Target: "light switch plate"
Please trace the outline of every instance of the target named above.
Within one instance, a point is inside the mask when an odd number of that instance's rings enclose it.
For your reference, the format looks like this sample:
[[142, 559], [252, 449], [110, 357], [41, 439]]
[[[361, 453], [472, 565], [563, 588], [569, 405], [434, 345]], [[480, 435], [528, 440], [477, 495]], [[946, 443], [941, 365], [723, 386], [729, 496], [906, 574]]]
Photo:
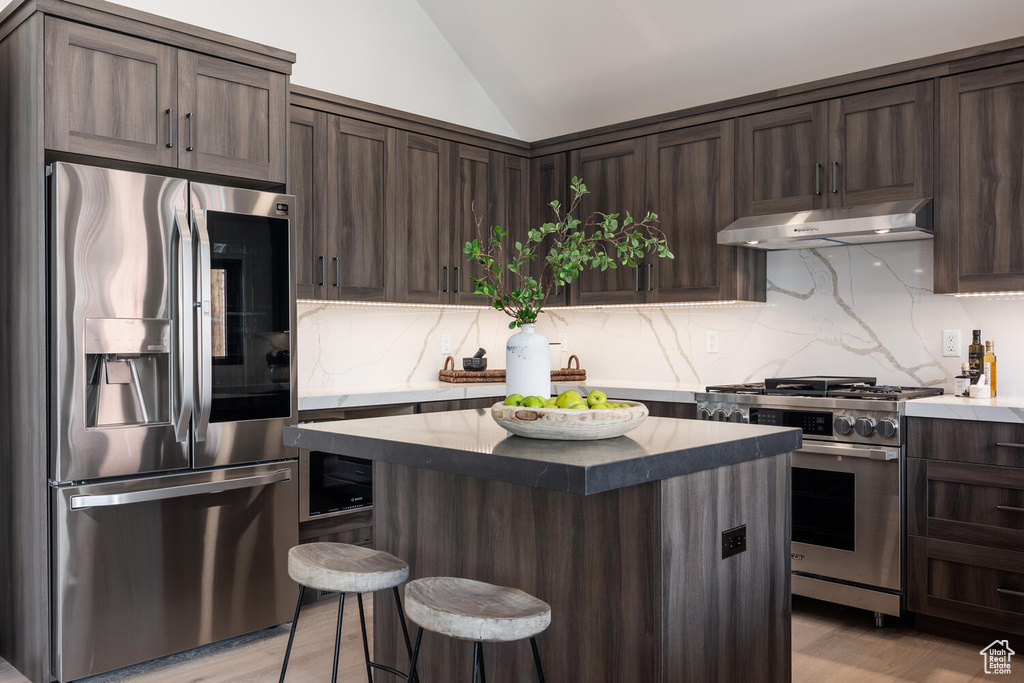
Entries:
[[942, 355], [945, 357], [961, 357], [961, 330], [943, 330], [942, 335]]
[[568, 337], [567, 333], [563, 332], [564, 333], [559, 333], [558, 338], [559, 343], [561, 346], [563, 351], [568, 351]]
[[719, 342], [719, 332], [710, 330], [706, 332], [706, 352], [710, 354], [718, 354], [720, 349]]
[[451, 334], [441, 334], [441, 342], [440, 344], [441, 348], [440, 352], [444, 355], [450, 355], [452, 352]]

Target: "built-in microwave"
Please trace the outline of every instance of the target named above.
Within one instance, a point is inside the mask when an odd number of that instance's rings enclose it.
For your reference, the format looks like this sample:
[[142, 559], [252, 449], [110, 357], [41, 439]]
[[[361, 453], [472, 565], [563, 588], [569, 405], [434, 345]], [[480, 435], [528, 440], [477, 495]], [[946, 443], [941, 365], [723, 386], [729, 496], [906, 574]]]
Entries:
[[311, 521], [344, 514], [348, 512], [372, 506], [372, 462], [365, 459], [302, 449], [299, 453], [300, 485], [299, 495], [300, 509], [300, 521]]

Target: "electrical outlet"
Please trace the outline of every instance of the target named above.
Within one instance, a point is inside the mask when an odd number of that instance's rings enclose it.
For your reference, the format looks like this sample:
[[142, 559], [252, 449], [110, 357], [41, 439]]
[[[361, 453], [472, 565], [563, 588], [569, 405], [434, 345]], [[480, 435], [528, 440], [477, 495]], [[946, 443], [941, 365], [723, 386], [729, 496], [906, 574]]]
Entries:
[[942, 355], [945, 357], [961, 357], [961, 330], [943, 330], [942, 335]]
[[722, 557], [723, 559], [746, 551], [746, 525], [741, 525], [722, 532]]
[[442, 334], [441, 336], [440, 351], [442, 355], [450, 355], [452, 352], [451, 334]]
[[719, 353], [720, 346], [719, 345], [719, 332], [710, 330], [706, 332], [706, 352], [710, 354], [715, 354]]
[[563, 351], [568, 351], [568, 334], [563, 332], [558, 334], [558, 339]]

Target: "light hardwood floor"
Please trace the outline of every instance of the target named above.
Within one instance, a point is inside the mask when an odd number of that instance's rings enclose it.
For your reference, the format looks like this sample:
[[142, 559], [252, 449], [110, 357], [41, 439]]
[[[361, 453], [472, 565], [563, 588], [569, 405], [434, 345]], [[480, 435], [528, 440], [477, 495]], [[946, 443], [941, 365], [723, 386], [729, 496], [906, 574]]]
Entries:
[[[973, 645], [916, 632], [901, 620], [875, 630], [870, 613], [799, 599], [794, 606], [793, 629], [794, 681], [798, 683], [856, 683], [867, 682], [964, 683], [997, 678], [1001, 681], [1024, 681], [1024, 654], [1013, 677], [983, 675], [981, 658]], [[87, 683], [234, 683], [249, 682], [270, 683], [277, 680], [288, 633], [287, 627], [280, 627], [205, 648], [89, 679]], [[289, 667], [289, 682], [329, 681], [337, 601], [329, 598], [303, 610]], [[363, 683], [365, 674], [355, 602], [346, 600], [339, 680], [345, 683]], [[9, 664], [0, 659], [0, 683], [27, 683]], [[1023, 638], [1016, 650], [1024, 653]], [[372, 599], [367, 602], [372, 617]]]

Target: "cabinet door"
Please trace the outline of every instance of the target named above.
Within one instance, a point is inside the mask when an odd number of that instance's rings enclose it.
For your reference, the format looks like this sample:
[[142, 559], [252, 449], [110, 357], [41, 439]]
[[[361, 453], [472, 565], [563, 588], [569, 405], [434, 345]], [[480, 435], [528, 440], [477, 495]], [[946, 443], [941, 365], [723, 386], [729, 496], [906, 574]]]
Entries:
[[737, 215], [742, 216], [808, 210], [825, 207], [824, 189], [831, 178], [825, 167], [827, 152], [827, 103], [816, 103], [739, 118], [736, 196]]
[[[830, 153], [829, 158], [829, 206], [835, 207], [929, 197], [933, 196], [933, 86], [930, 81], [845, 97], [829, 102]], [[836, 175], [835, 186], [831, 184], [833, 171]]]
[[385, 178], [386, 160], [385, 127], [331, 115], [328, 122], [326, 192], [322, 199], [327, 230], [328, 262], [327, 271], [329, 299], [384, 301], [386, 277], [385, 252], [387, 244], [385, 233]]
[[734, 157], [735, 120], [710, 124], [653, 135], [648, 138], [648, 202], [659, 215], [660, 223], [675, 259], [649, 258], [643, 283], [647, 289], [647, 302], [709, 301], [730, 298], [757, 299], [758, 282], [762, 301], [764, 294], [764, 253], [742, 248], [718, 246], [716, 233], [733, 221]]
[[47, 16], [45, 23], [45, 146], [49, 149], [140, 163], [176, 167], [179, 141], [175, 136], [177, 105], [176, 80], [176, 50], [170, 47]]
[[387, 144], [388, 157], [387, 174], [387, 226], [394, 232], [389, 235], [389, 278], [394, 284], [395, 299], [400, 302], [421, 303], [447, 303], [452, 285], [451, 250], [449, 233], [450, 215], [449, 143], [430, 137], [398, 130], [389, 130]]
[[1024, 162], [1024, 64], [1019, 63], [945, 78], [940, 81], [939, 189], [935, 252], [935, 289], [936, 293], [1007, 291], [1024, 290], [1024, 203], [1020, 201]]
[[[557, 200], [562, 204], [560, 211], [564, 213], [568, 199], [567, 155], [562, 153], [531, 159], [529, 203], [530, 207], [530, 228], [537, 228], [546, 223], [558, 220], [550, 205], [550, 201]], [[552, 287], [546, 307], [565, 306], [568, 302], [568, 287]], [[548, 246], [551, 240], [550, 235], [541, 246], [540, 253], [532, 271], [534, 277], [540, 277]]]
[[452, 286], [451, 304], [489, 306], [488, 298], [472, 294], [475, 287], [470, 278], [482, 276], [482, 268], [475, 263], [471, 263], [463, 252], [464, 244], [478, 236], [477, 221], [481, 219], [479, 231], [483, 241], [487, 239], [493, 226], [502, 222], [505, 213], [502, 209], [501, 195], [503, 168], [502, 154], [463, 144], [455, 144], [452, 149], [452, 186], [454, 239], [451, 246]]
[[[582, 179], [589, 192], [581, 201], [577, 217], [586, 222], [595, 211], [620, 214], [620, 226], [628, 209], [634, 217], [642, 219], [648, 209], [644, 205], [645, 167], [645, 139], [635, 139], [577, 150], [571, 153], [571, 175]], [[621, 266], [604, 272], [585, 269], [578, 280], [570, 288], [571, 302], [578, 305], [599, 304], [630, 304], [642, 302], [641, 271], [642, 263], [635, 268]]]
[[327, 255], [323, 200], [325, 193], [327, 169], [326, 162], [327, 114], [299, 107], [291, 107], [290, 130], [288, 192], [296, 197], [292, 221], [296, 254], [295, 273], [297, 297], [301, 299], [326, 299]]
[[215, 174], [275, 182], [285, 182], [287, 158], [287, 79], [285, 75], [185, 51], [178, 51], [178, 125], [180, 140], [178, 162], [181, 168]]

